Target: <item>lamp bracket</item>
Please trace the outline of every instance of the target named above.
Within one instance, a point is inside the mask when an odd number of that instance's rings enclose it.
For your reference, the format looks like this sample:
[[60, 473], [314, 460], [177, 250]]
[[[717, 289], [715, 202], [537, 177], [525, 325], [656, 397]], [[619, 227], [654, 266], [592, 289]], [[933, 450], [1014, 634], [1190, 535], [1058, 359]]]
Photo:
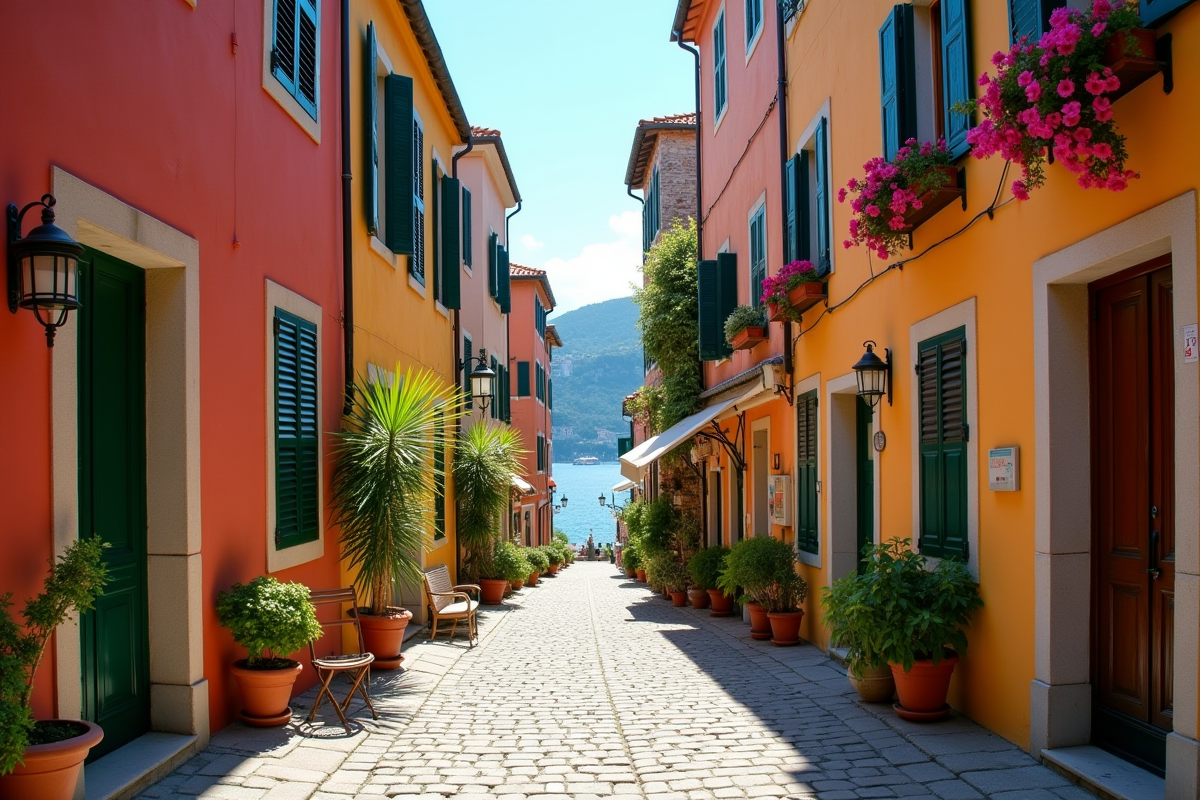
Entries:
[[738, 426], [732, 440], [714, 419], [710, 425], [711, 430], [705, 429], [700, 431], [698, 435], [714, 440], [720, 443], [729, 455], [734, 467], [739, 473], [744, 472], [746, 466], [742, 450], [744, 450], [745, 419], [744, 413], [738, 415]]

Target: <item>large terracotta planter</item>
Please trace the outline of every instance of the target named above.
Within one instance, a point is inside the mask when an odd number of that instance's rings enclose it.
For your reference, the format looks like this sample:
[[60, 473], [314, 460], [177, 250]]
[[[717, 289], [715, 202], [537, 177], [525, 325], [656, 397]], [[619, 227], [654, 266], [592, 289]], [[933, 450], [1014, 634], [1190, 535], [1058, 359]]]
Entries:
[[858, 693], [861, 699], [867, 702], [874, 703], [891, 702], [895, 693], [896, 686], [890, 665], [885, 665], [863, 669], [861, 678], [855, 676], [851, 670], [848, 675], [849, 681]]
[[695, 609], [709, 608], [710, 600], [708, 592], [703, 589], [693, 588], [688, 590], [688, 596], [692, 606]]
[[799, 631], [804, 614], [803, 610], [788, 612], [769, 612], [768, 617], [771, 630], [771, 642], [777, 646], [790, 646], [800, 644]]
[[637, 575], [637, 571], [632, 568], [625, 568], [625, 573], [627, 578], [636, 579]]
[[707, 589], [710, 601], [710, 616], [717, 617], [731, 616], [733, 614], [734, 604], [733, 598], [727, 595], [722, 591], [718, 589]]
[[[788, 293], [787, 298], [793, 312], [798, 316], [827, 298], [827, 284], [823, 281], [807, 281], [800, 284]], [[768, 303], [768, 320], [772, 322], [789, 320], [788, 313], [780, 306], [774, 303]]]
[[771, 625], [768, 613], [758, 604], [752, 601], [745, 604], [750, 616], [751, 624], [751, 629], [750, 634], [752, 638], [760, 640], [770, 639], [772, 635]]
[[924, 192], [920, 197], [922, 208], [911, 208], [903, 215], [906, 224], [903, 230], [911, 232], [931, 218], [941, 210], [956, 201], [961, 201], [965, 196], [965, 190], [959, 186], [958, 167], [941, 167], [936, 168], [945, 175], [947, 181], [941, 189]]
[[524, 585], [525, 581], [521, 579], [511, 582], [512, 588], [514, 592], [522, 589]]
[[479, 582], [481, 589], [481, 604], [488, 605], [498, 605], [502, 604], [507, 582], [502, 579], [487, 579], [481, 578]]
[[757, 326], [750, 326], [738, 332], [730, 341], [730, 346], [735, 350], [746, 350], [751, 349], [759, 344], [768, 340], [768, 336], [765, 327]]
[[1157, 32], [1149, 29], [1140, 29], [1126, 32], [1120, 32], [1110, 37], [1106, 43], [1103, 61], [1120, 80], [1120, 88], [1108, 95], [1108, 99], [1114, 102], [1160, 71], [1162, 67], [1157, 60], [1156, 46]]
[[401, 652], [405, 629], [412, 618], [412, 613], [404, 609], [393, 608], [391, 613], [385, 616], [378, 616], [360, 612], [359, 614], [366, 650], [376, 656], [371, 669], [389, 670], [398, 668], [403, 660]]
[[552, 564], [548, 566], [547, 574], [551, 576], [556, 575], [559, 570], [561, 565], [557, 564]]
[[645, 569], [636, 569], [635, 572], [637, 581], [645, 583], [646, 579]]
[[674, 607], [683, 607], [687, 605], [688, 601], [688, 596], [686, 591], [670, 591], [669, 594]]
[[304, 668], [297, 662], [293, 667], [281, 669], [247, 669], [245, 659], [232, 664], [232, 673], [241, 690], [242, 708], [239, 715], [243, 722], [253, 727], [269, 727], [285, 725], [293, 714], [289, 704], [293, 686]]
[[899, 701], [895, 706], [897, 713], [903, 718], [915, 721], [936, 721], [946, 717], [950, 710], [946, 700], [953, 669], [959, 660], [957, 654], [944, 658], [936, 664], [927, 659], [915, 661], [907, 673], [901, 664], [891, 663], [890, 668], [894, 678]]
[[86, 727], [85, 732], [73, 738], [54, 743], [28, 746], [23, 755], [23, 764], [19, 765], [10, 773], [0, 777], [0, 800], [25, 800], [32, 797], [41, 800], [70, 800], [74, 795], [83, 763], [91, 749], [103, 739], [103, 731], [99, 726], [89, 722], [77, 720], [60, 720]]
[[531, 573], [526, 582], [527, 582], [530, 587], [535, 587], [541, 574], [536, 571]]

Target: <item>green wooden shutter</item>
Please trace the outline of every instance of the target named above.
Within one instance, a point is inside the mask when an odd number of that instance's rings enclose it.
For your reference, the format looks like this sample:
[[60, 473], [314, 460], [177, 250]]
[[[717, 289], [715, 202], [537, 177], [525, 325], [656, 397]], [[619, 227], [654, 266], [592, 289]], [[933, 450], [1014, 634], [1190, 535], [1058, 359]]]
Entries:
[[915, 35], [913, 8], [911, 4], [895, 5], [879, 31], [883, 145], [885, 158], [891, 160], [902, 145], [910, 138], [916, 138], [916, 95], [914, 39]]
[[297, 21], [297, 0], [275, 0], [274, 13], [274, 35], [271, 54], [271, 64], [272, 74], [291, 94], [296, 95], [295, 65], [296, 61]]
[[499, 397], [500, 387], [500, 378], [499, 365], [495, 356], [491, 356], [489, 364], [490, 368], [496, 376], [492, 381], [492, 388], [493, 394], [492, 401], [489, 406], [489, 414], [492, 419], [498, 419], [500, 412], [500, 401]]
[[467, 187], [463, 186], [461, 190], [462, 196], [462, 241], [463, 259], [467, 266], [472, 266], [473, 248], [473, 242], [471, 193]]
[[540, 472], [544, 470], [544, 455], [543, 436], [539, 433], [536, 437], [536, 463], [537, 471]]
[[435, 519], [434, 540], [443, 539], [446, 535], [446, 484], [445, 453], [446, 443], [444, 414], [440, 411], [435, 416], [433, 437], [435, 493], [434, 499], [435, 509]]
[[517, 361], [517, 397], [528, 397], [530, 394], [530, 362], [526, 361]]
[[[1139, 13], [1144, 24], [1148, 26], [1164, 21], [1172, 14], [1188, 4], [1192, 0], [1139, 0]], [[1118, 4], [1114, 1], [1113, 6]]]
[[319, 23], [314, 0], [275, 0], [274, 39], [271, 55], [271, 65], [272, 73], [313, 119], [317, 119], [317, 103], [319, 87]]
[[470, 374], [474, 367], [473, 356], [473, 343], [470, 337], [464, 336], [463, 341], [463, 357], [462, 361], [463, 367], [462, 371], [463, 375], [463, 390], [465, 395], [464, 406], [468, 409], [473, 408], [473, 398], [471, 390], [471, 383]]
[[718, 320], [719, 312], [719, 303], [717, 273], [717, 262], [713, 260], [701, 260], [698, 265], [698, 300], [699, 354], [701, 361], [715, 361], [721, 358], [719, 341], [723, 339], [723, 322]]
[[965, 410], [966, 329], [960, 328], [919, 343], [917, 368], [920, 391], [920, 524], [918, 545], [923, 553], [937, 557], [956, 556], [967, 558], [969, 554], [967, 523], [967, 443], [969, 439], [969, 428]]
[[365, 177], [365, 214], [369, 234], [375, 236], [380, 235], [379, 206], [379, 192], [380, 186], [379, 167], [378, 116], [378, 83], [376, 74], [378, 57], [377, 41], [373, 21], [368, 24], [364, 52], [364, 87]]
[[719, 253], [717, 257], [718, 289], [718, 317], [716, 334], [719, 340], [720, 350], [720, 357], [727, 357], [732, 355], [733, 350], [727, 341], [724, 334], [724, 325], [726, 320], [738, 305], [738, 282], [737, 257], [735, 253]]
[[511, 313], [511, 290], [510, 257], [507, 248], [500, 248], [498, 255], [499, 259], [498, 272], [498, 295], [497, 299], [500, 306], [501, 313], [506, 314]]
[[970, 127], [970, 116], [953, 112], [954, 104], [969, 102], [972, 98], [973, 86], [968, 8], [968, 0], [943, 0], [940, 4], [942, 32], [942, 83], [944, 136], [948, 150], [955, 159], [963, 155], [970, 149], [965, 137]]
[[798, 193], [797, 180], [799, 168], [798, 164], [799, 156], [794, 156], [785, 163], [785, 184], [784, 209], [785, 223], [784, 264], [799, 260], [797, 234], [798, 210], [797, 203]]
[[818, 439], [817, 392], [813, 391], [796, 398], [795, 403], [797, 418], [797, 449], [795, 528], [796, 541], [799, 550], [817, 555], [819, 548], [817, 491], [818, 473], [818, 458], [817, 451]]
[[499, 254], [498, 235], [495, 233], [490, 233], [488, 241], [488, 278], [489, 296], [493, 298], [497, 298], [498, 292], [499, 260]]
[[413, 186], [415, 177], [414, 148], [413, 80], [406, 76], [392, 74], [385, 78], [386, 131], [385, 158], [387, 172], [384, 189], [386, 193], [385, 243], [393, 253], [414, 256], [416, 242]]
[[317, 330], [315, 324], [276, 308], [274, 317], [275, 361], [275, 424], [276, 548], [281, 549], [318, 539], [320, 530], [319, 505], [319, 448], [317, 408]]
[[813, 261], [821, 275], [827, 274], [831, 268], [831, 260], [830, 245], [832, 236], [829, 203], [829, 167], [828, 120], [823, 117], [819, 121], [815, 137], [814, 164], [815, 172], [815, 187], [813, 197], [814, 212], [816, 219], [816, 246]]
[[441, 296], [443, 306], [448, 309], [461, 309], [461, 229], [459, 213], [459, 202], [461, 191], [460, 181], [449, 176], [443, 176], [441, 182], [441, 279]]
[[511, 423], [511, 376], [509, 368], [503, 366], [502, 371], [502, 390], [503, 412], [503, 420], [507, 423]]

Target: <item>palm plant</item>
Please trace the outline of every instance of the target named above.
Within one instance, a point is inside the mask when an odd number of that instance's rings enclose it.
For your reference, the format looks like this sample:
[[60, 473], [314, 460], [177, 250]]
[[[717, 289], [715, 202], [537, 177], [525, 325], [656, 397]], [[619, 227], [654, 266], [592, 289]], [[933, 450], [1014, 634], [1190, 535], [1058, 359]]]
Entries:
[[512, 475], [518, 471], [524, 454], [520, 433], [506, 426], [491, 426], [481, 420], [469, 427], [457, 441], [453, 470], [457, 510], [457, 537], [464, 554], [462, 568], [468, 582], [476, 582], [482, 573], [494, 571], [493, 554], [500, 532], [500, 521], [507, 510], [511, 488]]
[[417, 554], [432, 544], [428, 514], [442, 478], [434, 460], [434, 446], [462, 413], [459, 389], [447, 386], [434, 372], [410, 370], [389, 385], [358, 381], [351, 410], [344, 419], [344, 429], [335, 433], [333, 485], [333, 521], [341, 530], [342, 559], [358, 572], [354, 582], [371, 613], [382, 614], [390, 604], [397, 580], [421, 581], [421, 566]]

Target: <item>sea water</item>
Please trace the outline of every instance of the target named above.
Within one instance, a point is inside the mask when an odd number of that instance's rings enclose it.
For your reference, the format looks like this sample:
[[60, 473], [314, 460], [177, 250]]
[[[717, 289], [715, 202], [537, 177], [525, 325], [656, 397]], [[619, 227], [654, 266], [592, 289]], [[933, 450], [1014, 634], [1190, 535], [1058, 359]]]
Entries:
[[[590, 534], [596, 545], [614, 542], [616, 523], [609, 506], [614, 498], [610, 488], [623, 480], [617, 462], [609, 462], [592, 465], [576, 465], [569, 463], [553, 463], [553, 477], [557, 485], [554, 505], [560, 505], [565, 496], [568, 500], [567, 506], [556, 511], [554, 515], [554, 527], [568, 535], [571, 545], [585, 544]], [[629, 502], [629, 492], [622, 492], [615, 495], [617, 504], [624, 505]], [[601, 508], [598, 497], [604, 495], [606, 506]]]

